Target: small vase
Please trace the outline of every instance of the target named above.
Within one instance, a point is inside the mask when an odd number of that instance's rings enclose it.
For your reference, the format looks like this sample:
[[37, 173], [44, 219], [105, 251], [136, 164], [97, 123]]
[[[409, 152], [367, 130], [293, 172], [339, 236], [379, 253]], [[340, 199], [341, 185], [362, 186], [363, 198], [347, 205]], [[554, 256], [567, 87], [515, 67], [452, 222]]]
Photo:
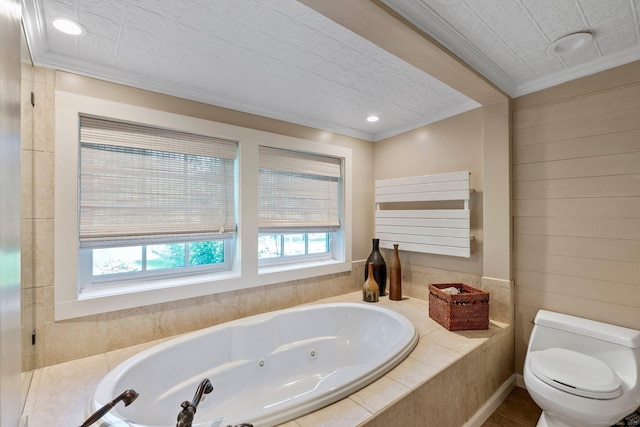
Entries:
[[397, 301], [402, 300], [402, 288], [401, 265], [400, 260], [398, 252], [398, 243], [393, 245], [394, 248], [391, 262], [390, 273], [389, 295], [389, 299]]
[[[375, 238], [373, 240], [373, 248], [371, 253], [365, 263], [373, 265], [373, 273], [375, 280], [379, 286], [380, 296], [385, 296], [387, 273], [386, 264], [384, 259], [379, 249], [379, 239]], [[368, 277], [368, 269], [365, 268], [365, 281]]]
[[368, 302], [379, 302], [379, 286], [375, 279], [373, 268], [373, 264], [368, 264], [368, 277], [365, 281], [362, 288], [363, 294], [363, 301]]

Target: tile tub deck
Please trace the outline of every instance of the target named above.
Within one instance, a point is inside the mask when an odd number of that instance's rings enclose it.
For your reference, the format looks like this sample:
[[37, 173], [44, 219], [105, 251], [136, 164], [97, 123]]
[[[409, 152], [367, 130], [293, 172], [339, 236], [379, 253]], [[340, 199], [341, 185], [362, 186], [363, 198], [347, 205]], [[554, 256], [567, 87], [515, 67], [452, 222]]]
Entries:
[[[450, 332], [428, 317], [428, 301], [407, 297], [400, 301], [392, 301], [383, 296], [378, 304], [402, 314], [414, 323], [420, 338], [419, 343], [406, 359], [380, 379], [346, 398], [319, 410], [283, 424], [284, 427], [305, 427], [330, 426], [334, 427], [375, 426], [430, 426], [457, 427], [476, 424], [467, 420], [478, 418], [477, 412], [504, 384], [508, 384], [513, 373], [514, 348], [513, 327], [492, 321], [488, 330]], [[84, 421], [86, 405], [95, 386], [108, 371], [129, 357], [163, 340], [159, 340], [35, 370], [32, 377], [23, 412], [29, 427], [42, 427], [79, 425]], [[313, 302], [361, 302], [361, 292], [354, 292]]]

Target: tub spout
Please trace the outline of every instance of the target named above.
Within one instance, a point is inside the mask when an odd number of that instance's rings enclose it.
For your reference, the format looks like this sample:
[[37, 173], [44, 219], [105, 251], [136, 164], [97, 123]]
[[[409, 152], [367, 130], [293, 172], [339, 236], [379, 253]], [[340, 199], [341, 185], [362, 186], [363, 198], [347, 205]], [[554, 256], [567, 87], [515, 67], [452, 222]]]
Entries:
[[125, 406], [129, 406], [139, 395], [134, 389], [130, 389], [125, 391], [113, 400], [101, 408], [89, 417], [80, 427], [87, 427], [101, 419], [105, 415], [115, 406], [118, 402], [123, 401]]
[[208, 394], [213, 391], [213, 387], [208, 379], [204, 378], [200, 383], [191, 402], [187, 401], [182, 402], [181, 407], [184, 409], [178, 414], [176, 427], [191, 427], [198, 406], [204, 394]]

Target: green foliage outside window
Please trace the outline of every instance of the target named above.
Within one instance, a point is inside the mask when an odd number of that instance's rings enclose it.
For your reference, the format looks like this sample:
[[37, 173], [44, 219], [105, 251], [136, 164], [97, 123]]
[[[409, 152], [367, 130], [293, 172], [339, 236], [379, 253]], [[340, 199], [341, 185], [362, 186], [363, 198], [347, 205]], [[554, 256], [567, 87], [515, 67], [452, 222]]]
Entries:
[[197, 242], [189, 243], [189, 265], [204, 265], [224, 262], [224, 243], [220, 241], [203, 241]]

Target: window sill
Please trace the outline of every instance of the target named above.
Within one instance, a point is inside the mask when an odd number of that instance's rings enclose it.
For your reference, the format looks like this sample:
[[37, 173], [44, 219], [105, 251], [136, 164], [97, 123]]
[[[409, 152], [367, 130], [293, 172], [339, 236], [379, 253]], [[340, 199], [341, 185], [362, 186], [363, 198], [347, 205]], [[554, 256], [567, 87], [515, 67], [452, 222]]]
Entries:
[[64, 299], [56, 297], [55, 308], [55, 321], [68, 319], [155, 304], [165, 303], [182, 299], [193, 298], [238, 289], [241, 282], [239, 273], [231, 271], [231, 272], [195, 275], [176, 277], [169, 279], [132, 282], [125, 284], [115, 284], [111, 286], [102, 286], [84, 290], [74, 298]]
[[296, 280], [307, 279], [320, 276], [351, 271], [351, 262], [331, 260], [324, 260], [310, 262], [263, 267], [252, 277], [242, 276], [234, 271], [221, 273], [187, 276], [143, 282], [129, 283], [125, 285], [103, 286], [83, 291], [73, 299], [56, 298], [55, 309], [55, 320], [57, 321], [156, 304], [226, 292]]
[[352, 267], [351, 262], [330, 259], [326, 260], [320, 260], [288, 264], [280, 264], [260, 267], [258, 271], [258, 277], [259, 283], [263, 285], [294, 280], [306, 279], [319, 276], [344, 272], [351, 271]]
[[80, 292], [77, 300], [81, 300], [118, 295], [125, 295], [133, 293], [145, 292], [163, 289], [193, 285], [201, 283], [207, 283], [218, 282], [240, 277], [237, 273], [231, 272], [185, 275], [162, 279], [153, 279], [130, 281], [125, 282], [93, 286]]

